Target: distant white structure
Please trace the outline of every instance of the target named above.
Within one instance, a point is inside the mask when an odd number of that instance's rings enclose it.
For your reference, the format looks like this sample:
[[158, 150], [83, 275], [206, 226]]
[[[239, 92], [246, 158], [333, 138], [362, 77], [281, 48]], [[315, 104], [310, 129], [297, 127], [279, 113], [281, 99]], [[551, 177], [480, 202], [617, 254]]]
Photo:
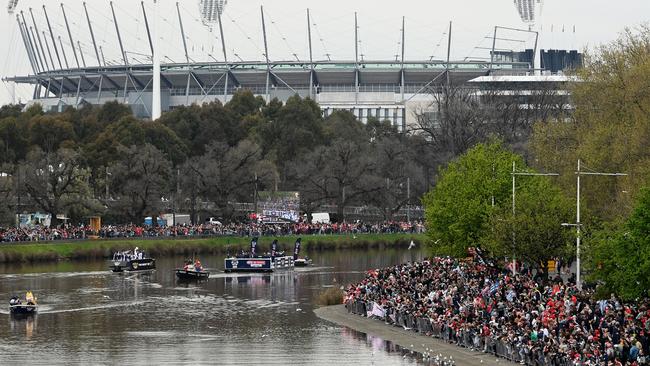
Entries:
[[537, 20], [542, 11], [543, 5], [543, 0], [514, 0], [514, 2], [521, 18], [524, 23], [529, 24], [529, 27], [532, 27]]
[[218, 23], [219, 15], [222, 14], [224, 9], [227, 4], [227, 0], [200, 0], [199, 4], [202, 20], [205, 25], [209, 26]]
[[8, 1], [7, 10], [9, 14], [13, 14], [18, 4], [18, 0], [10, 0]]

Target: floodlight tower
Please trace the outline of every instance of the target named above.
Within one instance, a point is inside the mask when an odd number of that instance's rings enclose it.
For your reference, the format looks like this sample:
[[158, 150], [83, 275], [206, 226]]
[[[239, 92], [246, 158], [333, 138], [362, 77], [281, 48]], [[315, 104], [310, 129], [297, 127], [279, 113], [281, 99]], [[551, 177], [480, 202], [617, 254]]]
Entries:
[[199, 3], [200, 11], [203, 24], [210, 27], [219, 22], [219, 17], [223, 12], [224, 8], [227, 4], [227, 0], [200, 0]]
[[13, 14], [18, 4], [18, 0], [9, 0], [8, 3], [7, 7], [7, 11], [9, 14]]
[[534, 27], [536, 22], [541, 14], [543, 7], [543, 0], [514, 0], [514, 2], [521, 18], [524, 23], [528, 24], [530, 30], [532, 31]]

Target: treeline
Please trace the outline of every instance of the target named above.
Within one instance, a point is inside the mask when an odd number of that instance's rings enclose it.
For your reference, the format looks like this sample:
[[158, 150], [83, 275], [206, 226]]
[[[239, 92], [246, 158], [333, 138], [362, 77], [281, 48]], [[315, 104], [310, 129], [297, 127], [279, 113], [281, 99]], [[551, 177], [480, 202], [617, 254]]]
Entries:
[[[608, 297], [611, 291], [629, 300], [650, 296], [650, 151], [650, 40], [650, 28], [642, 27], [637, 31], [627, 31], [618, 40], [589, 52], [572, 91], [573, 113], [565, 118], [551, 119], [547, 122], [537, 122], [533, 126], [526, 157], [513, 153], [512, 147], [495, 140], [487, 144], [479, 144], [441, 170], [436, 187], [424, 198], [428, 228], [434, 251], [463, 256], [468, 246], [480, 245], [503, 258], [513, 256], [545, 272], [545, 262], [556, 257], [571, 261], [576, 260], [576, 174], [578, 158], [582, 162], [581, 171], [588, 173], [626, 173], [626, 176], [609, 176], [587, 175], [582, 177], [580, 191], [583, 276], [599, 286], [600, 294]], [[515, 161], [518, 172], [559, 173], [558, 177], [516, 176], [516, 194], [513, 214], [512, 181], [512, 165]], [[575, 227], [562, 227], [562, 222]]]
[[199, 211], [228, 219], [235, 215], [234, 202], [252, 202], [255, 190], [300, 191], [302, 210], [309, 212], [324, 204], [336, 205], [341, 219], [345, 207], [352, 205], [377, 207], [388, 220], [409, 202], [416, 204], [427, 188], [434, 168], [431, 162], [421, 158], [425, 144], [420, 136], [401, 133], [389, 123], [371, 119], [365, 126], [349, 112], [339, 111], [323, 119], [320, 107], [312, 100], [293, 97], [283, 104], [275, 99], [268, 103], [247, 91], [238, 92], [225, 106], [218, 102], [178, 108], [164, 114], [157, 122], [135, 119], [127, 105], [108, 103], [100, 107], [68, 108], [61, 113], [45, 113], [38, 104], [24, 111], [18, 106], [5, 106], [0, 109], [0, 210], [4, 224], [13, 223], [15, 213], [41, 211], [55, 215], [64, 214], [75, 222], [83, 222], [88, 215], [100, 214], [109, 222], [142, 222], [143, 217], [156, 215], [164, 211], [190, 212], [195, 220]]

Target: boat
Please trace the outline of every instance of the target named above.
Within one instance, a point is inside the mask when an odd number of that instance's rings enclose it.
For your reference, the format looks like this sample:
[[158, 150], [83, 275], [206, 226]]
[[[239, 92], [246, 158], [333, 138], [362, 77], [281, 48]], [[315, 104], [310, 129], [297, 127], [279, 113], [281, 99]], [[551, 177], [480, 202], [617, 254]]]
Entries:
[[294, 246], [294, 253], [293, 257], [294, 261], [294, 266], [297, 267], [304, 267], [308, 266], [312, 264], [312, 260], [307, 257], [301, 258], [299, 258], [299, 255], [301, 247], [301, 238], [298, 238]]
[[224, 270], [226, 273], [235, 272], [273, 272], [280, 269], [290, 269], [294, 268], [294, 258], [277, 252], [277, 240], [273, 241], [271, 253], [263, 255], [256, 254], [257, 248], [257, 236], [251, 240], [251, 248], [250, 253], [241, 253], [236, 256], [229, 256], [224, 259]]
[[31, 291], [28, 291], [26, 294], [24, 303], [18, 296], [11, 297], [9, 304], [10, 304], [9, 308], [12, 315], [29, 315], [34, 314], [38, 311], [38, 306], [36, 300]]
[[113, 258], [109, 266], [109, 269], [114, 272], [121, 272], [128, 271], [126, 272], [152, 270], [156, 268], [154, 259], [150, 257], [145, 253], [141, 251], [140, 252], [137, 247], [132, 251], [123, 251], [114, 253]]
[[179, 268], [175, 269], [176, 277], [180, 280], [190, 281], [195, 280], [205, 280], [209, 278], [210, 272], [203, 269], [201, 264], [199, 260], [192, 261], [188, 260], [185, 264], [183, 268]]
[[312, 260], [310, 258], [306, 257], [305, 258], [301, 258], [297, 259], [294, 260], [294, 266], [297, 267], [304, 267], [308, 266], [312, 264]]

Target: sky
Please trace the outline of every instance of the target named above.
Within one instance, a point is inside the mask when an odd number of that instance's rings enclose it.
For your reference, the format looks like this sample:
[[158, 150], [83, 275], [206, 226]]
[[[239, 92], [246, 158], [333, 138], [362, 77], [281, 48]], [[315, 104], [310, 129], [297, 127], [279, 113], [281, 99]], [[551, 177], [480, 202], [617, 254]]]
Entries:
[[[358, 16], [359, 54], [366, 60], [392, 60], [401, 52], [402, 16], [405, 20], [405, 59], [411, 60], [446, 59], [449, 22], [452, 22], [451, 58], [455, 60], [472, 59], [481, 60], [488, 56], [495, 26], [528, 29], [529, 25], [523, 23], [512, 0], [402, 0], [398, 1], [382, 0], [229, 0], [222, 18], [228, 60], [264, 60], [260, 5], [264, 7], [270, 60], [309, 60], [306, 9], [311, 11], [313, 59], [318, 60], [332, 59], [354, 60], [354, 13]], [[650, 0], [545, 0], [534, 28], [540, 32], [540, 48], [584, 50], [612, 41], [627, 27], [636, 27], [650, 20]], [[189, 59], [194, 61], [223, 60], [218, 26], [205, 26], [200, 19], [198, 0], [178, 0], [187, 42]], [[113, 0], [116, 17], [130, 63], [148, 62], [150, 52], [140, 4], [138, 0]], [[0, 19], [0, 77], [28, 74], [32, 72], [14, 15], [7, 14], [3, 6]], [[107, 63], [118, 63], [121, 55], [108, 0], [86, 0], [97, 44], [102, 48]], [[49, 35], [42, 9], [46, 5], [55, 37], [61, 36], [69, 63], [76, 65], [58, 1], [46, 0], [20, 0], [17, 11], [23, 10], [28, 24], [33, 26], [29, 11], [32, 7], [42, 41]], [[185, 62], [185, 57], [175, 0], [161, 0], [161, 22], [160, 43], [165, 62]], [[80, 42], [85, 62], [90, 66], [98, 63], [80, 0], [63, 0], [74, 43]], [[495, 48], [518, 50], [534, 47], [534, 35], [525, 32], [501, 31], [496, 38], [517, 41], [498, 41]], [[23, 102], [31, 98], [32, 88], [3, 82], [0, 88], [0, 104], [10, 103], [13, 96]], [[153, 15], [152, 0], [144, 0], [150, 22]], [[48, 38], [54, 60], [58, 64], [52, 44]]]

